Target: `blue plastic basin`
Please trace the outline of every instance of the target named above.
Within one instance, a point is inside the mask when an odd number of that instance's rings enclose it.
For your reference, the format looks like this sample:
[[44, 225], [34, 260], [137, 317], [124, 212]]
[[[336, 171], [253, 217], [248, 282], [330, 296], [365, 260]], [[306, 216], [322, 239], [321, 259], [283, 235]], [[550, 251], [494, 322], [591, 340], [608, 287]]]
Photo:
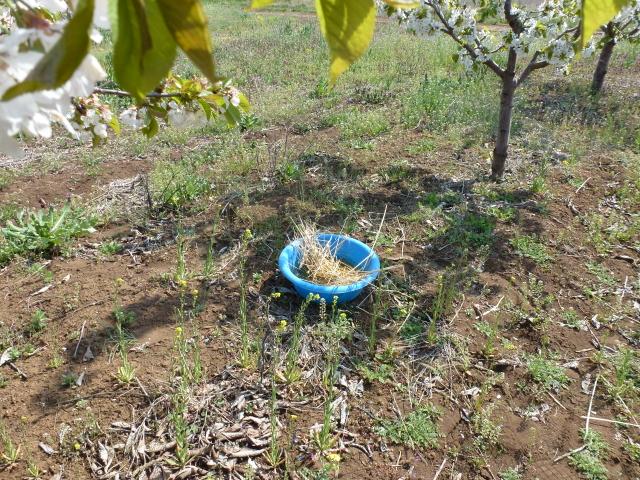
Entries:
[[313, 283], [300, 278], [298, 268], [301, 253], [300, 248], [300, 240], [293, 241], [283, 249], [279, 257], [279, 268], [282, 273], [293, 285], [296, 291], [301, 297], [305, 298], [310, 294], [317, 294], [329, 304], [333, 302], [334, 295], [338, 297], [337, 303], [348, 302], [356, 298], [364, 288], [376, 279], [380, 270], [380, 260], [376, 253], [369, 247], [363, 243], [353, 238], [336, 234], [322, 233], [317, 235], [318, 241], [322, 244], [329, 243], [337, 258], [347, 264], [354, 266], [366, 272], [371, 272], [366, 277], [359, 281], [348, 285], [322, 285]]

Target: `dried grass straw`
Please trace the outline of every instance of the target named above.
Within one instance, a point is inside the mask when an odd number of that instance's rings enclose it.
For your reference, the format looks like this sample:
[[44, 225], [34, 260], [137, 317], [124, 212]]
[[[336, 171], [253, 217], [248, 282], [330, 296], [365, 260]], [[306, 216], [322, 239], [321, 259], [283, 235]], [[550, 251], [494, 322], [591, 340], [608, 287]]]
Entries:
[[340, 247], [340, 243], [332, 248], [331, 242], [320, 243], [317, 238], [318, 230], [311, 224], [302, 222], [295, 227], [300, 243], [301, 256], [299, 266], [300, 271], [304, 274], [305, 279], [315, 284], [328, 285], [348, 285], [359, 281], [368, 276], [371, 272], [367, 272], [343, 262], [336, 257], [335, 253]]

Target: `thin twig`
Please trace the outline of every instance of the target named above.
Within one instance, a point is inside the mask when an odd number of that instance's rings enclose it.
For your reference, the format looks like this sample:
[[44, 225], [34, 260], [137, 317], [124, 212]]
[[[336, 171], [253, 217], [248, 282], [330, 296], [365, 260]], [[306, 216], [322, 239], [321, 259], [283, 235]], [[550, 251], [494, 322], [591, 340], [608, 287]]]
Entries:
[[19, 367], [12, 362], [10, 361], [6, 363], [10, 368], [11, 368], [17, 373], [18, 373], [20, 377], [24, 380], [27, 380], [28, 377], [27, 376], [24, 372], [21, 371]]
[[437, 479], [444, 468], [447, 462], [447, 457], [445, 456], [440, 466], [436, 472], [433, 478], [433, 480], [437, 480]]
[[[640, 424], [633, 423], [620, 421], [616, 420], [608, 419], [597, 417], [590, 416], [587, 420], [599, 421], [607, 423], [610, 423], [633, 427], [640, 428]], [[581, 416], [582, 419], [587, 419], [587, 417], [585, 416]]]
[[[112, 89], [96, 87], [93, 93], [99, 94], [119, 96], [122, 97], [131, 97], [130, 93], [123, 90]], [[185, 95], [181, 92], [165, 93], [155, 92], [151, 92], [146, 95], [147, 98], [161, 98], [180, 97]]]
[[567, 410], [567, 408], [560, 402], [559, 401], [551, 392], [547, 392], [547, 393], [554, 402], [558, 405], [565, 410]]
[[568, 452], [560, 456], [555, 458], [552, 463], [556, 463], [561, 460], [565, 458], [581, 451], [585, 449], [587, 445], [582, 445], [582, 446]]
[[591, 180], [591, 177], [589, 177], [576, 189], [575, 193], [577, 193], [586, 185], [589, 180]]
[[82, 324], [80, 333], [78, 341], [74, 351], [73, 358], [75, 359], [77, 356], [78, 350], [81, 342], [83, 338], [86, 323], [86, 319], [85, 319]]
[[597, 385], [599, 379], [599, 375], [596, 375], [589, 403], [588, 410], [586, 418], [585, 431], [585, 435], [588, 434], [589, 430], [589, 424], [591, 416], [592, 406], [593, 401]]

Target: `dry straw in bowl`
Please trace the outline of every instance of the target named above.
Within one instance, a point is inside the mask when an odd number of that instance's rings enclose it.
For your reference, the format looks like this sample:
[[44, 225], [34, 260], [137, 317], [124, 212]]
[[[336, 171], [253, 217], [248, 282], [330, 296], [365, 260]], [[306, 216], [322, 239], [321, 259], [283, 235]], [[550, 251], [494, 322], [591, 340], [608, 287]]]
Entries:
[[336, 253], [340, 248], [340, 244], [333, 245], [329, 242], [318, 242], [318, 231], [314, 225], [302, 222], [295, 227], [301, 253], [298, 267], [306, 280], [313, 283], [323, 285], [349, 285], [360, 281], [371, 273], [348, 264], [337, 258]]

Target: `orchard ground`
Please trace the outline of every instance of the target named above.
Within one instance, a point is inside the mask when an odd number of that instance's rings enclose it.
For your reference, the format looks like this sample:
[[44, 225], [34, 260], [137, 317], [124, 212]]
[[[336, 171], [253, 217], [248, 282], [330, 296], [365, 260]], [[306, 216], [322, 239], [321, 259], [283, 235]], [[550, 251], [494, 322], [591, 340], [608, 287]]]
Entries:
[[[331, 89], [325, 80], [328, 61], [315, 20], [291, 2], [281, 2], [264, 14], [244, 13], [244, 2], [209, 2], [219, 69], [249, 96], [254, 109], [235, 131], [218, 124], [165, 130], [152, 140], [126, 133], [95, 149], [64, 137], [28, 144], [25, 160], [0, 160], [0, 222], [5, 226], [23, 208], [61, 207], [71, 200], [77, 216], [90, 216], [97, 232], [65, 242], [49, 256], [24, 255], [8, 260], [0, 272], [0, 350], [5, 361], [0, 370], [0, 478], [114, 478], [116, 472], [135, 471], [134, 479], [176, 473], [184, 478], [326, 478], [432, 479], [479, 478], [504, 479], [640, 479], [640, 275], [640, 92], [638, 46], [617, 45], [602, 96], [588, 94], [595, 59], [581, 59], [566, 78], [550, 68], [535, 73], [518, 93], [508, 171], [502, 184], [487, 180], [500, 87], [489, 72], [465, 73], [450, 59], [455, 50], [447, 38], [418, 40], [390, 22], [380, 22], [372, 49]], [[289, 346], [300, 301], [277, 271], [277, 256], [300, 220], [315, 222], [324, 231], [342, 231], [375, 245], [385, 267], [376, 289], [343, 309], [348, 320], [326, 327], [316, 306], [307, 309], [298, 361], [301, 377], [287, 384], [274, 368], [274, 333], [280, 329], [283, 353]], [[326, 406], [327, 336], [341, 341], [330, 441], [318, 437]], [[273, 427], [281, 451], [275, 470], [267, 465]], [[242, 336], [240, 292], [246, 292], [248, 329]], [[238, 363], [244, 340], [253, 359], [245, 369]], [[179, 418], [198, 428], [181, 430]], [[180, 455], [180, 439], [186, 440], [186, 458]], [[270, 400], [272, 381], [277, 387], [275, 403]], [[247, 228], [253, 238], [241, 242]], [[202, 366], [203, 376], [189, 375]]]

